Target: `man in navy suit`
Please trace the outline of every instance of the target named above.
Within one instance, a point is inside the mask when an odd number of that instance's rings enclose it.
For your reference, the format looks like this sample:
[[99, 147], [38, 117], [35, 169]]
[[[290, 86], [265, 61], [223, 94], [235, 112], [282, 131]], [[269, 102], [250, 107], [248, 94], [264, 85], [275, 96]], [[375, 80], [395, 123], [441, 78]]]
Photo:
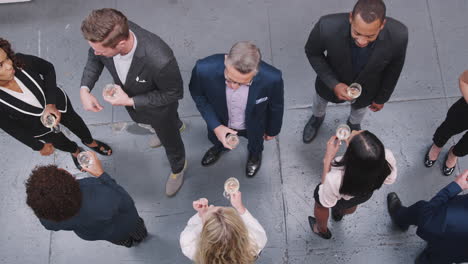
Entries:
[[468, 189], [468, 170], [466, 170], [452, 182], [444, 188], [433, 198], [429, 202], [425, 201], [420, 201], [408, 207], [402, 206], [401, 201], [395, 193], [390, 193], [387, 198], [389, 213], [394, 223], [401, 229], [406, 231], [410, 225], [416, 225], [418, 228], [416, 234], [428, 243], [425, 249], [417, 258], [415, 263], [438, 263], [436, 264], [468, 262], [468, 194], [462, 195], [457, 195], [461, 192]]
[[197, 61], [193, 70], [189, 86], [191, 95], [197, 107], [207, 124], [209, 140], [214, 144], [205, 154], [201, 162], [204, 167], [214, 164], [224, 152], [234, 148], [225, 141], [228, 134], [234, 134], [248, 138], [248, 146], [249, 154], [246, 169], [246, 175], [251, 178], [257, 173], [261, 165], [263, 146], [263, 141], [273, 139], [281, 130], [284, 105], [283, 90], [283, 83], [281, 71], [262, 61], [259, 49], [253, 44], [249, 42], [238, 42], [233, 46], [228, 54], [216, 54]]

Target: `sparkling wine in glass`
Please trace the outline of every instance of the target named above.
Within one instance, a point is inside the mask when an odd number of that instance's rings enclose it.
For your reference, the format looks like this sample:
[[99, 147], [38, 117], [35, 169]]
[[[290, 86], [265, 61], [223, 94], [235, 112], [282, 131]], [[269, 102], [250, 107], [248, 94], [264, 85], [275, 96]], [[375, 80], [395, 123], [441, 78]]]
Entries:
[[93, 160], [92, 157], [89, 152], [83, 151], [84, 152], [80, 152], [77, 157], [78, 163], [83, 167], [88, 167], [93, 164]]
[[60, 131], [60, 127], [57, 123], [57, 125], [55, 125], [56, 121], [56, 119], [55, 115], [51, 114], [45, 115], [47, 114], [43, 114], [41, 117], [41, 121], [44, 126], [48, 128], [51, 128], [54, 133], [59, 133]]
[[340, 124], [336, 130], [336, 135], [339, 140], [341, 145], [341, 141], [344, 140], [348, 139], [351, 134], [351, 130], [349, 126], [345, 124]]
[[224, 184], [224, 189], [223, 196], [228, 199], [230, 199], [230, 195], [238, 191], [240, 187], [240, 183], [239, 182], [235, 177], [231, 177], [226, 180]]
[[233, 148], [236, 148], [238, 145], [240, 141], [239, 142], [239, 137], [237, 135], [233, 134], [228, 134], [226, 137], [226, 143]]
[[360, 84], [356, 83], [352, 83], [347, 89], [347, 92], [348, 96], [354, 99], [351, 103], [355, 103], [354, 102], [361, 94], [362, 90], [362, 86]]
[[116, 95], [117, 90], [114, 84], [108, 84], [104, 87], [104, 91], [103, 93], [104, 97], [109, 98], [114, 98]]

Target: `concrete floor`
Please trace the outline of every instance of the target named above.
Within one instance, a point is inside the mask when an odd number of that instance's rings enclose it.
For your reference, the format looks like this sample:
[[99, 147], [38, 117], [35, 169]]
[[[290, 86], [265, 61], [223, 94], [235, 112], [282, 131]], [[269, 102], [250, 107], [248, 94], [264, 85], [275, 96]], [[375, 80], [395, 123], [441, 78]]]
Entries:
[[[55, 163], [76, 173], [68, 154], [57, 152], [52, 156], [42, 157], [0, 131], [0, 161], [2, 182], [0, 189], [0, 263], [66, 264], [97, 263], [190, 263], [179, 250], [178, 237], [193, 212], [191, 201], [206, 196], [213, 204], [228, 205], [222, 194], [222, 183], [231, 175], [239, 178], [246, 206], [263, 225], [267, 232], [269, 241], [257, 263], [411, 263], [424, 246], [413, 228], [404, 233], [395, 230], [386, 211], [386, 193], [397, 191], [404, 203], [408, 204], [431, 197], [455, 177], [442, 177], [440, 161], [431, 169], [424, 168], [422, 160], [435, 129], [442, 121], [449, 107], [460, 95], [457, 85], [457, 77], [466, 67], [468, 56], [467, 12], [468, 2], [464, 0], [387, 0], [388, 15], [399, 19], [408, 26], [410, 34], [406, 64], [395, 92], [381, 112], [368, 114], [362, 127], [376, 133], [396, 157], [399, 172], [397, 182], [380, 190], [353, 215], [347, 216], [341, 223], [329, 222], [334, 239], [327, 241], [311, 234], [306, 218], [313, 213], [313, 190], [320, 179], [325, 143], [339, 123], [345, 123], [350, 106], [329, 106], [325, 123], [315, 141], [308, 145], [302, 143], [302, 129], [311, 112], [310, 108], [315, 75], [306, 58], [303, 48], [311, 28], [321, 15], [349, 11], [355, 2], [348, 0], [236, 0], [232, 1], [208, 0], [195, 1], [187, 0], [119, 0], [83, 1], [36, 0], [25, 3], [0, 5], [0, 37], [10, 39], [16, 51], [40, 56], [54, 63], [59, 85], [66, 89], [75, 107], [89, 125], [95, 137], [109, 142], [114, 149], [114, 155], [104, 161], [105, 168], [134, 198], [151, 234], [150, 238], [138, 247], [129, 249], [102, 242], [83, 242], [71, 232], [49, 232], [42, 227], [25, 203], [24, 182], [32, 168], [39, 164]], [[187, 151], [189, 165], [184, 186], [175, 198], [166, 198], [164, 188], [169, 166], [162, 149], [148, 148], [149, 136], [136, 130], [124, 108], [107, 105], [101, 113], [84, 112], [78, 97], [81, 74], [86, 60], [87, 44], [80, 35], [80, 23], [91, 9], [110, 7], [120, 9], [133, 21], [161, 36], [173, 48], [182, 70], [185, 84], [189, 81], [191, 70], [196, 60], [215, 53], [226, 52], [237, 40], [251, 40], [259, 46], [266, 61], [284, 71], [286, 106], [283, 129], [276, 141], [266, 143], [262, 169], [254, 179], [247, 179], [243, 173], [247, 154], [244, 140], [239, 148], [224, 156], [218, 164], [208, 168], [202, 168], [199, 161], [210, 145], [206, 137], [206, 128], [185, 86], [185, 97], [180, 103], [179, 112], [187, 126], [183, 136]], [[456, 173], [468, 168], [467, 157], [459, 160]], [[106, 72], [96, 86], [101, 87], [111, 80]], [[456, 140], [458, 136], [447, 145], [441, 157]]]

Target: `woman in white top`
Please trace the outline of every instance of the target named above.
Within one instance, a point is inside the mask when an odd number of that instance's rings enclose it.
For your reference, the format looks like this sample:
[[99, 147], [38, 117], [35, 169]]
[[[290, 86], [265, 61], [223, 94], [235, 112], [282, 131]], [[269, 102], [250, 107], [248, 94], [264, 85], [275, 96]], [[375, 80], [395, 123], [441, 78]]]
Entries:
[[392, 184], [395, 180], [397, 175], [396, 162], [392, 152], [386, 149], [380, 140], [372, 133], [366, 130], [361, 130], [352, 132], [350, 137], [346, 140], [347, 149], [343, 157], [339, 157], [335, 158], [340, 146], [337, 136], [332, 136], [328, 142], [325, 156], [323, 161], [324, 165], [321, 182], [316, 188], [314, 192], [315, 204], [314, 212], [315, 218], [311, 216], [307, 217], [311, 228], [314, 233], [325, 239], [330, 239], [332, 235], [327, 226], [329, 215], [329, 208], [332, 208], [332, 216], [335, 221], [341, 221], [344, 215], [354, 213], [358, 205], [363, 203], [370, 199], [374, 191], [378, 189], [384, 184]]
[[254, 263], [257, 257], [265, 246], [267, 241], [267, 237], [264, 229], [243, 205], [240, 191], [230, 195], [231, 207], [208, 206], [208, 199], [202, 198], [193, 202], [193, 207], [198, 213], [191, 217], [187, 225], [180, 236], [180, 243], [183, 254], [193, 261], [198, 264], [249, 264]]

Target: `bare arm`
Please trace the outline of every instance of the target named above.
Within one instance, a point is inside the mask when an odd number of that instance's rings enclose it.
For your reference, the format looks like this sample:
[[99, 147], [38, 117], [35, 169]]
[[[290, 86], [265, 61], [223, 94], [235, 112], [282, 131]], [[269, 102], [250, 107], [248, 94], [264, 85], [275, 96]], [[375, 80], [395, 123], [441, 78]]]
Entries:
[[466, 70], [460, 75], [459, 80], [459, 87], [462, 94], [466, 102], [468, 103], [468, 70]]

